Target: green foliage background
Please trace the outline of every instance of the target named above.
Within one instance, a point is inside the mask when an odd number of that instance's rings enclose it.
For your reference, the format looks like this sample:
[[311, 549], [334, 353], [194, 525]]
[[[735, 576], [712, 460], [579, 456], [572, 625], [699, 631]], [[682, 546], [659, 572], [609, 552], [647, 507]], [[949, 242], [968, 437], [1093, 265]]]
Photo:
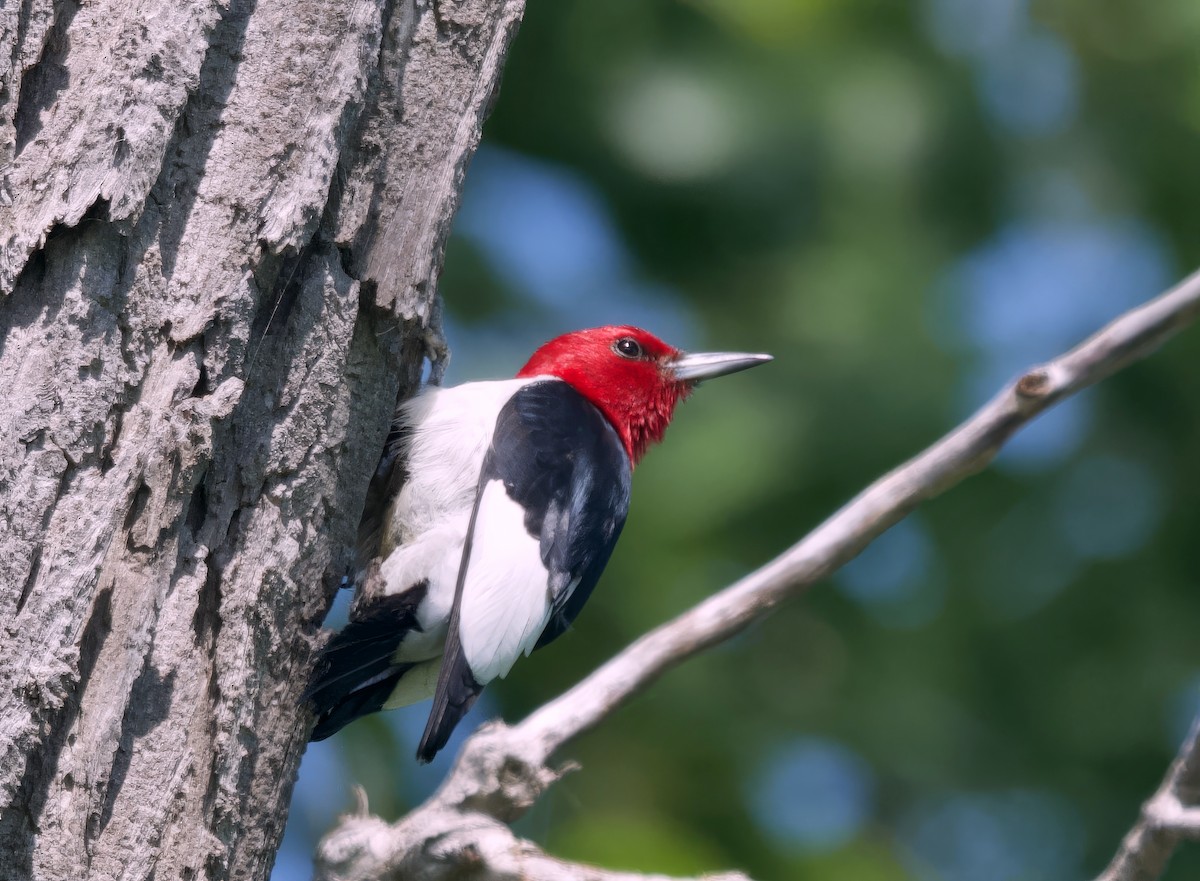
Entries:
[[[577, 325], [635, 321], [686, 347], [773, 352], [774, 365], [706, 385], [681, 410], [664, 444], [637, 469], [631, 518], [609, 569], [573, 633], [518, 665], [480, 713], [516, 719], [572, 684], [634, 638], [776, 555], [877, 476], [935, 440], [1020, 370], [1055, 354], [1200, 264], [1200, 5], [1193, 0], [931, 0], [899, 3], [880, 0], [558, 0], [530, 3], [468, 189], [443, 279], [454, 382], [511, 375], [538, 342]], [[1197, 590], [1200, 483], [1200, 331], [1195, 330], [1044, 422], [987, 471], [922, 509], [849, 569], [731, 643], [688, 663], [568, 751], [581, 765], [522, 824], [522, 831], [561, 856], [645, 871], [692, 873], [737, 867], [760, 879], [1004, 881], [1092, 877], [1104, 864], [1162, 774], [1200, 699], [1200, 594]], [[416, 768], [410, 756], [426, 710], [422, 707], [360, 722], [307, 757], [277, 878], [299, 873], [350, 781], [362, 781], [376, 810], [399, 816], [445, 771]], [[1169, 881], [1200, 878], [1200, 847], [1190, 846], [1172, 864]]]

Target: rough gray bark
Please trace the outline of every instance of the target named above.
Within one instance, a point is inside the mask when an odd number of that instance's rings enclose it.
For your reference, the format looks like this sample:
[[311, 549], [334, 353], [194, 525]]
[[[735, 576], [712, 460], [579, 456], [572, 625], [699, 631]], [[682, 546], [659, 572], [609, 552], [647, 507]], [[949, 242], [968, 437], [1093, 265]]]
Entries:
[[[559, 878], [569, 881], [633, 881], [633, 876], [555, 860], [513, 834], [506, 824], [522, 816], [565, 771], [549, 766], [554, 754], [570, 740], [598, 724], [678, 664], [736, 634], [842, 567], [887, 529], [919, 506], [983, 469], [1018, 430], [1047, 409], [1149, 354], [1200, 317], [1200, 270], [1169, 291], [1123, 315], [1067, 353], [1030, 370], [1004, 388], [977, 413], [921, 453], [879, 479], [777, 558], [638, 640], [585, 679], [514, 726], [491, 722], [466, 740], [448, 777], [427, 801], [393, 824], [370, 815], [364, 801], [354, 813], [343, 816], [317, 846], [317, 881], [454, 881], [468, 872], [477, 881]], [[1097, 881], [1156, 881], [1180, 840], [1200, 836], [1200, 723], [1199, 719], [1158, 793], [1146, 806], [1111, 866]]]
[[414, 389], [425, 357], [443, 361], [434, 287], [459, 186], [523, 7], [521, 0], [347, 0], [153, 0], [25, 0], [0, 5], [0, 618], [0, 867], [4, 878], [264, 878], [273, 862], [309, 720], [296, 708], [317, 629], [346, 562], [363, 499], [397, 399]]

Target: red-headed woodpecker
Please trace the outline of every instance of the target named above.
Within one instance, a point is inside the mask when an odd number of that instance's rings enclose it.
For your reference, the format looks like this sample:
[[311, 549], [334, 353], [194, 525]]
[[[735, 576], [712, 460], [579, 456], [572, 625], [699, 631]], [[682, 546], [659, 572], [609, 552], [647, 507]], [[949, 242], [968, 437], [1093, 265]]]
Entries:
[[604, 570], [627, 516], [633, 467], [664, 434], [675, 409], [699, 381], [739, 371], [772, 360], [768, 355], [733, 353], [685, 354], [635, 326], [608, 326], [565, 334], [541, 346], [513, 380], [470, 383], [451, 388], [429, 387], [399, 409], [400, 457], [406, 460], [408, 479], [387, 510], [380, 551], [383, 594], [366, 604], [323, 649], [307, 693], [318, 719], [312, 740], [324, 739], [358, 716], [435, 697], [417, 756], [429, 762], [489, 681], [506, 675], [518, 657], [557, 639], [576, 618]]

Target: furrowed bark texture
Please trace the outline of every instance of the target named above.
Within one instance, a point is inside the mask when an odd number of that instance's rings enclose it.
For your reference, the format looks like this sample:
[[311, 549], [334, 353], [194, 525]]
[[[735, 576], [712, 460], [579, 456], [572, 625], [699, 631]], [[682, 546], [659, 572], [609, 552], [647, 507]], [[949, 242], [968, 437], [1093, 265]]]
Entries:
[[425, 357], [443, 361], [434, 289], [457, 193], [523, 7], [519, 1], [285, 0], [25, 0], [0, 5], [0, 616], [0, 863], [2, 878], [264, 878], [272, 863], [309, 722], [297, 705], [318, 626], [347, 561], [364, 498], [397, 398], [414, 390]]

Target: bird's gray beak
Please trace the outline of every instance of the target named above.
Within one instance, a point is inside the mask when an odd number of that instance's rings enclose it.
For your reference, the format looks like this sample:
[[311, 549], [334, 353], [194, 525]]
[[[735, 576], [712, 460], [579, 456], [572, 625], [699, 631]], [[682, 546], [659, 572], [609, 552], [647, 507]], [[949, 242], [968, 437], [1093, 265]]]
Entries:
[[696, 382], [741, 371], [773, 360], [773, 356], [766, 354], [712, 352], [710, 353], [684, 354], [670, 364], [675, 380], [682, 382]]

